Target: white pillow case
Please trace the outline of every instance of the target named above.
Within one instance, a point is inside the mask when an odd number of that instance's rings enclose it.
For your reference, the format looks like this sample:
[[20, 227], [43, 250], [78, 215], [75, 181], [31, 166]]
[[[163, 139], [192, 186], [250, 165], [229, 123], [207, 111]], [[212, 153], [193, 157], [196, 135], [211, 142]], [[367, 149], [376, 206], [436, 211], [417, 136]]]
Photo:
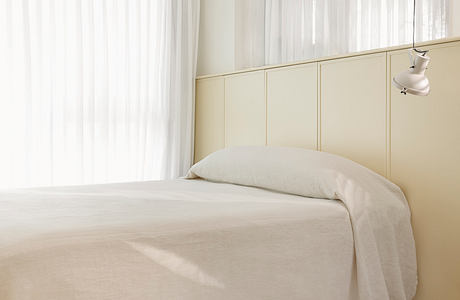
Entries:
[[365, 173], [369, 176], [381, 177], [360, 165], [342, 157], [328, 153], [298, 148], [263, 146], [243, 146], [223, 149], [210, 154], [191, 168], [186, 177], [191, 178], [199, 177], [210, 181], [230, 183], [268, 189], [280, 192], [294, 194], [308, 197], [332, 199], [340, 199], [336, 186], [336, 180], [340, 173], [349, 177], [356, 173]]
[[417, 282], [417, 271], [414, 240], [410, 220], [410, 211], [404, 196], [399, 188], [383, 177], [362, 166], [347, 159], [327, 153], [296, 148], [270, 147], [240, 147], [224, 149], [211, 154], [191, 168], [186, 178], [201, 178], [212, 181], [251, 186], [309, 197], [333, 199], [340, 199], [349, 211], [355, 247], [357, 278], [360, 299], [402, 299], [412, 299], [415, 294]]

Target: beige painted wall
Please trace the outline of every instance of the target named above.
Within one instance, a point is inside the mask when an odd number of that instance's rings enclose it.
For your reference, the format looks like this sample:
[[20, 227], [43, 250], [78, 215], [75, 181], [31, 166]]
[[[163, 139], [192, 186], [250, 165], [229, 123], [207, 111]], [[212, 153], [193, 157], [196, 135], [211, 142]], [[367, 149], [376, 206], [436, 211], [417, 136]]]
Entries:
[[197, 75], [202, 75], [228, 72], [234, 70], [235, 52], [235, 41], [234, 37], [235, 27], [235, 16], [234, 18], [235, 5], [234, 0], [201, 0], [200, 5], [200, 25], [197, 70]]

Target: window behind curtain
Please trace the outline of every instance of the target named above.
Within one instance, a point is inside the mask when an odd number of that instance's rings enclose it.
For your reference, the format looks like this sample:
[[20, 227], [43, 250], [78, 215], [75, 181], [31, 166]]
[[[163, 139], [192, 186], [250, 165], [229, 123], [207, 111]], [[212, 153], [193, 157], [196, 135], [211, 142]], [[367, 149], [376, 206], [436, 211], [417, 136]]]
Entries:
[[99, 183], [170, 178], [183, 175], [191, 164], [193, 133], [193, 102], [199, 8], [199, 0], [40, 0], [0, 0], [0, 188]]
[[[236, 0], [236, 36], [235, 40], [237, 69], [274, 64], [278, 64], [326, 56], [412, 43], [412, 22], [413, 0], [258, 0], [252, 1]], [[449, 0], [417, 0], [416, 38], [418, 42], [448, 37]], [[246, 29], [238, 30], [239, 26]]]

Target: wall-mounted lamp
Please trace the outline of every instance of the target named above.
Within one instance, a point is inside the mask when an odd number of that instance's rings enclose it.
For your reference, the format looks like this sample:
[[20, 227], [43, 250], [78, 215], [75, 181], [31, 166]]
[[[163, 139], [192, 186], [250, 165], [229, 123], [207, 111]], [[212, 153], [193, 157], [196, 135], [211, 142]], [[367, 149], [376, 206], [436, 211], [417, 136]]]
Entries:
[[409, 52], [411, 63], [409, 70], [404, 71], [400, 73], [394, 77], [392, 82], [394, 86], [401, 90], [401, 93], [405, 95], [408, 93], [421, 96], [425, 96], [429, 94], [430, 88], [429, 81], [425, 75], [425, 71], [430, 60], [430, 58], [425, 54], [429, 51], [419, 50], [415, 48], [415, 25], [416, 1], [414, 0], [413, 21], [413, 39], [412, 48]]

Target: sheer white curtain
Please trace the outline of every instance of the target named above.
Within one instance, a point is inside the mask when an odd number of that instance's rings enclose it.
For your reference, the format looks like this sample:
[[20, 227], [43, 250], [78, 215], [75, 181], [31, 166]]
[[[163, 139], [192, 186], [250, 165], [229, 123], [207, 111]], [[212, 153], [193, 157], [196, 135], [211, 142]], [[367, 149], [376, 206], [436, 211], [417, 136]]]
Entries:
[[0, 188], [54, 185], [82, 184], [172, 178], [184, 174], [192, 162], [193, 126], [193, 102], [199, 16], [199, 0], [22, 0], [0, 0]]
[[[237, 68], [253, 67], [261, 64], [261, 60], [266, 64], [278, 64], [318, 57], [411, 43], [412, 39], [412, 22], [413, 0], [273, 0], [257, 1], [258, 6], [250, 5], [244, 0], [235, 0], [241, 4], [236, 5], [236, 23], [250, 23], [247, 31], [237, 31], [235, 44], [243, 54], [236, 57], [236, 64]], [[416, 37], [417, 42], [447, 37], [449, 2], [454, 0], [417, 0]], [[264, 12], [265, 18], [250, 18], [251, 11], [259, 13]], [[253, 36], [257, 35], [264, 36], [263, 42], [257, 41], [255, 46]], [[260, 28], [262, 23], [265, 30], [254, 33], [252, 28]]]

